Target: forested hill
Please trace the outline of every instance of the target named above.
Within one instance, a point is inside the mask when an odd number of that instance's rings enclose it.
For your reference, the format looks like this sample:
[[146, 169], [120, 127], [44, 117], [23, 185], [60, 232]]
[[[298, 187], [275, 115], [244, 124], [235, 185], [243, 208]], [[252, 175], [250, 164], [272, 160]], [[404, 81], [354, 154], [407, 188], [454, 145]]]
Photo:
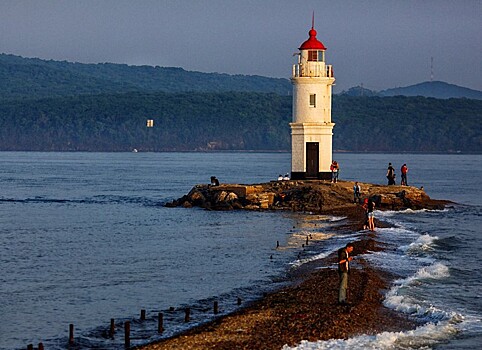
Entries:
[[87, 94], [92, 95], [103, 93], [118, 93], [139, 91], [150, 92], [181, 92], [185, 91], [208, 92], [243, 91], [276, 93], [282, 95], [287, 95], [291, 93], [292, 87], [288, 79], [271, 78], [259, 76], [233, 75], [214, 73], [193, 72], [178, 68], [143, 66], [131, 66], [123, 64], [104, 63], [100, 64], [86, 64], [43, 60], [35, 58], [24, 58], [19, 56], [0, 54], [0, 99], [16, 99], [20, 98], [31, 99], [81, 95]]
[[[156, 93], [132, 92], [119, 94], [84, 95], [34, 100], [4, 100], [0, 105], [0, 150], [71, 151], [129, 151], [134, 148], [144, 151], [231, 150], [290, 150], [291, 97], [276, 94], [233, 92], [217, 93]], [[420, 97], [365, 97], [333, 96], [334, 150], [381, 152], [449, 152], [482, 153], [482, 137], [479, 123], [482, 119], [482, 100], [452, 99], [443, 100]], [[154, 128], [146, 128], [146, 119], [154, 119]]]
[[352, 96], [367, 97], [380, 96], [378, 97], [397, 96], [419, 96], [436, 98], [440, 99], [459, 98], [477, 99], [482, 100], [482, 91], [475, 90], [440, 81], [429, 81], [414, 85], [378, 91], [374, 91], [360, 86], [353, 87], [341, 93], [342, 94]]
[[475, 90], [440, 81], [429, 81], [410, 86], [390, 89], [382, 91], [378, 94], [381, 96], [396, 96], [400, 95], [407, 96], [422, 96], [442, 99], [453, 98], [457, 98], [482, 99], [482, 92]]

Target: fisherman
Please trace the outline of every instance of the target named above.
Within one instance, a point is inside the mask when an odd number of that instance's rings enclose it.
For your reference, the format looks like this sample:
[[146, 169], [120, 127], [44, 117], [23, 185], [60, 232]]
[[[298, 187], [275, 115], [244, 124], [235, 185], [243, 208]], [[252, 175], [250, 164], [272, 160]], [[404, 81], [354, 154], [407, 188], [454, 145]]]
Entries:
[[345, 247], [338, 249], [338, 271], [340, 278], [339, 294], [338, 301], [340, 305], [347, 305], [347, 295], [348, 283], [349, 263], [353, 258], [349, 255], [353, 252], [354, 247], [352, 243], [348, 243]]

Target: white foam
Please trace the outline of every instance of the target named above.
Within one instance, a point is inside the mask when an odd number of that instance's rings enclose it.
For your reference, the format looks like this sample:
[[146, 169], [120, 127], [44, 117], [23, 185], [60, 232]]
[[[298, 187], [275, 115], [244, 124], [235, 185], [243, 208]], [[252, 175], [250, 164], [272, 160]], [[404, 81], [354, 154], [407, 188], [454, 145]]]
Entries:
[[400, 225], [398, 225], [394, 227], [382, 228], [377, 227], [376, 230], [377, 234], [379, 232], [385, 234], [395, 234], [399, 235], [408, 236], [418, 235], [417, 233], [412, 230], [407, 229]]
[[405, 246], [400, 246], [399, 249], [407, 253], [407, 254], [411, 254], [415, 253], [422, 252], [432, 251], [434, 242], [439, 239], [437, 236], [430, 236], [429, 234], [425, 234], [420, 236], [417, 240]]
[[432, 265], [424, 267], [418, 270], [414, 278], [419, 279], [429, 278], [436, 279], [441, 279], [450, 276], [449, 269], [447, 266], [439, 262]]
[[403, 332], [385, 332], [375, 335], [362, 335], [345, 340], [339, 339], [334, 339], [326, 341], [321, 341], [313, 342], [303, 341], [296, 347], [283, 346], [282, 350], [322, 350], [349, 349], [353, 350], [372, 349], [376, 350], [387, 349], [414, 349], [429, 348], [434, 345], [446, 341], [459, 332], [455, 324], [450, 322], [441, 322], [436, 324], [431, 323], [418, 327], [414, 330]]
[[341, 217], [333, 216], [331, 217], [330, 217], [329, 221], [334, 222], [341, 221], [347, 219], [347, 217], [345, 216]]
[[331, 253], [329, 252], [324, 252], [326, 253], [321, 253], [307, 258], [295, 260], [295, 261], [291, 263], [292, 268], [296, 268], [300, 266], [309, 262], [325, 258], [326, 257]]
[[386, 216], [392, 216], [396, 214], [419, 214], [435, 212], [439, 213], [442, 212], [448, 212], [449, 210], [448, 208], [440, 209], [418, 209], [416, 210], [408, 208], [403, 210], [397, 211], [388, 210], [386, 211], [381, 211], [377, 210], [376, 212], [381, 213], [386, 213]]
[[448, 277], [450, 275], [448, 267], [441, 263], [437, 263], [419, 269], [413, 276], [395, 281], [393, 286], [385, 296], [384, 305], [397, 311], [401, 312], [422, 318], [427, 318], [431, 320], [440, 320], [453, 317], [453, 314], [448, 313], [441, 310], [432, 305], [422, 305], [420, 302], [409, 295], [403, 295], [400, 290], [416, 285], [421, 284], [424, 279], [440, 279]]

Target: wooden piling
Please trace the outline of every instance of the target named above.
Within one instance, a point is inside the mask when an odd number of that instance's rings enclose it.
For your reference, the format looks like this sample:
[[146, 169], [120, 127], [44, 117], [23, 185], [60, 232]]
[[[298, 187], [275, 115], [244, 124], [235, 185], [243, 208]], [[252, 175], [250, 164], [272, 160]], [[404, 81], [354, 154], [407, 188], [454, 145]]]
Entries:
[[143, 309], [142, 308], [140, 318], [143, 322], [146, 318], [146, 311], [147, 310]]
[[239, 296], [237, 299], [237, 305], [241, 305], [242, 301], [242, 300]]
[[190, 321], [190, 308], [186, 308], [185, 311], [185, 320], [184, 320], [186, 323]]
[[69, 343], [70, 345], [74, 344], [74, 324], [70, 324], [69, 327]]
[[163, 326], [163, 313], [159, 312], [158, 315], [158, 333], [162, 333], [164, 329]]
[[28, 344], [27, 346], [27, 350], [33, 350], [33, 344]]
[[276, 248], [279, 248], [280, 245], [278, 240], [277, 243]]
[[218, 314], [219, 310], [219, 306], [218, 301], [214, 301], [214, 309], [213, 307], [214, 314]]
[[130, 321], [125, 321], [124, 325], [125, 341], [125, 348], [129, 348], [130, 346]]
[[110, 323], [109, 336], [113, 337], [115, 333], [115, 320], [112, 318], [111, 317]]
[[307, 235], [306, 240], [306, 245], [310, 244], [309, 243], [309, 238]]

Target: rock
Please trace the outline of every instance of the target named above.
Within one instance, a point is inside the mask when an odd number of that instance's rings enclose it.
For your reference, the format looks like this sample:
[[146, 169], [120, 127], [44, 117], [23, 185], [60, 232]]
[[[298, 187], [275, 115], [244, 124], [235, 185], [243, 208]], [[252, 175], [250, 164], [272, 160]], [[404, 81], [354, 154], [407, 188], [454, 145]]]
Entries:
[[175, 207], [179, 206], [178, 202], [175, 200], [174, 200], [171, 202], [164, 203], [166, 204], [163, 206], [168, 207]]
[[190, 202], [194, 205], [201, 206], [205, 201], [205, 197], [197, 188], [193, 188], [188, 195], [189, 199]]
[[217, 191], [214, 197], [214, 201], [217, 203], [224, 202], [228, 194], [226, 191], [219, 191], [218, 193]]
[[[225, 184], [221, 186], [212, 187], [208, 185], [197, 185], [188, 194], [175, 201], [165, 204], [169, 207], [176, 206], [196, 206], [216, 210], [231, 210], [235, 209], [256, 210], [265, 210], [272, 209], [331, 214], [335, 212], [343, 214], [343, 210], [350, 210], [357, 206], [353, 201], [353, 181], [340, 181], [335, 184], [326, 181], [312, 180], [310, 181], [293, 181], [273, 182], [253, 185]], [[424, 208], [433, 209], [443, 209], [447, 201], [432, 200], [423, 190], [414, 187], [404, 186], [387, 186], [364, 183], [360, 183], [363, 190], [362, 199], [371, 198], [376, 204], [376, 208], [382, 210], [420, 209]]]
[[233, 209], [244, 209], [243, 204], [238, 201], [237, 200], [233, 202], [232, 205]]
[[234, 192], [230, 192], [230, 194], [229, 192], [225, 198], [225, 201], [230, 201], [230, 202], [238, 199], [238, 197]]

